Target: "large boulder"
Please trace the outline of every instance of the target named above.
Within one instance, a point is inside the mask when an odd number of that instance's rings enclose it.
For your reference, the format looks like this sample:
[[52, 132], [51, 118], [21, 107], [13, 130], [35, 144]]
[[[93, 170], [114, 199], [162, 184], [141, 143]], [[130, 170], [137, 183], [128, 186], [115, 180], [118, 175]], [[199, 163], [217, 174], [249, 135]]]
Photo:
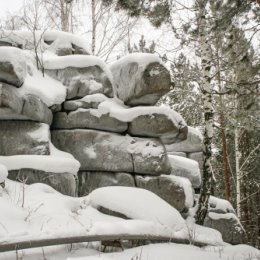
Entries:
[[39, 170], [33, 169], [21, 169], [17, 170], [13, 170], [9, 171], [9, 173], [8, 177], [13, 180], [25, 183], [26, 184], [39, 183], [43, 183], [48, 185], [52, 187], [63, 194], [71, 196], [77, 196], [77, 180], [75, 175], [71, 173], [63, 173], [47, 172]]
[[0, 126], [0, 155], [8, 156], [11, 155], [20, 155], [24, 154], [39, 155], [50, 155], [49, 138], [49, 129], [48, 125], [42, 123], [38, 123], [27, 121], [1, 121]]
[[82, 97], [93, 94], [100, 93], [104, 94], [109, 97], [113, 97], [112, 81], [112, 77], [109, 71], [104, 63], [96, 57], [88, 55], [89, 56], [79, 55], [75, 55], [71, 56], [66, 56], [53, 58], [45, 61], [45, 70], [48, 75], [60, 81], [67, 86], [67, 99], [73, 99]]
[[191, 183], [194, 188], [199, 188], [201, 184], [201, 176], [199, 166], [197, 162], [193, 160], [184, 157], [173, 155], [168, 155], [169, 160], [171, 165], [171, 174], [177, 176], [184, 177], [190, 180]]
[[139, 136], [158, 137], [161, 139], [164, 144], [170, 144], [182, 141], [186, 139], [188, 130], [187, 126], [183, 124], [182, 120], [179, 121], [180, 124], [175, 123], [175, 121], [170, 118], [168, 114], [152, 113], [154, 114], [140, 115], [135, 118], [129, 123], [129, 127], [128, 131], [131, 135], [135, 136]]
[[130, 219], [135, 219], [139, 220], [152, 221], [156, 226], [156, 222], [157, 223], [163, 226], [171, 228], [172, 232], [173, 230], [179, 231], [183, 228], [185, 224], [184, 220], [178, 211], [163, 200], [153, 193], [149, 191], [143, 189], [130, 187], [105, 187], [94, 190], [89, 196], [89, 201], [90, 205], [107, 214], [114, 215]]
[[124, 186], [133, 187], [135, 186], [135, 182], [134, 178], [131, 174], [118, 172], [119, 173], [107, 172], [87, 172], [81, 171], [78, 173], [79, 185], [78, 190], [78, 194], [79, 196], [83, 196], [87, 195], [94, 190], [101, 187], [114, 186]]
[[242, 244], [246, 243], [247, 238], [246, 237], [246, 233], [239, 220], [234, 213], [228, 213], [220, 214], [222, 213], [209, 212], [204, 222], [204, 226], [212, 228], [218, 230], [222, 235], [223, 241], [233, 244]]
[[92, 171], [102, 171], [125, 172], [156, 175], [165, 174], [170, 174], [170, 166], [164, 146], [157, 139], [149, 139], [135, 138], [128, 136], [121, 136], [117, 134], [99, 131], [89, 130], [52, 130], [52, 140], [55, 146], [64, 151], [71, 153], [81, 164], [81, 170]]
[[181, 212], [185, 211], [189, 208], [193, 206], [193, 193], [191, 185], [189, 181], [185, 179], [179, 177], [164, 175], [154, 177], [150, 176], [144, 176], [136, 175], [135, 178], [136, 182], [136, 186], [140, 188], [146, 189], [154, 193], [170, 204], [172, 206]]
[[167, 152], [183, 152], [188, 153], [201, 152], [203, 151], [203, 147], [202, 142], [203, 142], [203, 138], [199, 130], [195, 128], [191, 127], [188, 127], [188, 130], [187, 139], [183, 141], [178, 143], [174, 143], [170, 145], [166, 145], [166, 148]]
[[187, 128], [186, 123], [180, 114], [166, 106], [144, 106], [132, 107], [130, 108], [126, 106], [120, 101], [116, 99], [111, 99], [107, 98], [107, 99], [100, 103], [96, 112], [96, 114], [104, 115], [108, 114], [112, 117], [129, 124], [128, 131], [132, 136], [149, 137], [153, 137], [160, 138], [163, 143], [170, 143], [179, 142], [186, 139], [187, 135]]
[[24, 82], [27, 72], [27, 66], [22, 50], [19, 49], [14, 47], [1, 47], [0, 50], [0, 82], [2, 82], [10, 84], [16, 87], [21, 87]]
[[128, 128], [128, 124], [110, 116], [107, 114], [100, 114], [97, 109], [82, 109], [82, 108], [68, 113], [64, 112], [59, 112], [54, 114], [54, 118], [52, 126], [53, 129], [74, 129], [78, 128], [82, 129], [95, 129], [114, 132], [121, 133], [125, 132]]
[[0, 119], [5, 120], [15, 120], [13, 119], [22, 120], [29, 120], [46, 123], [47, 124], [51, 124], [52, 120], [52, 113], [45, 103], [43, 103], [39, 97], [32, 95], [26, 95], [22, 94], [15, 88], [10, 85], [4, 83], [0, 83]]
[[170, 73], [168, 71], [164, 66], [161, 61], [156, 55], [152, 54], [137, 53], [135, 54], [131, 54], [122, 58], [111, 65], [110, 68], [112, 72], [114, 77], [115, 89], [115, 93], [125, 104], [133, 106], [138, 105], [154, 105], [159, 99], [162, 96], [169, 91], [170, 91], [171, 85]]

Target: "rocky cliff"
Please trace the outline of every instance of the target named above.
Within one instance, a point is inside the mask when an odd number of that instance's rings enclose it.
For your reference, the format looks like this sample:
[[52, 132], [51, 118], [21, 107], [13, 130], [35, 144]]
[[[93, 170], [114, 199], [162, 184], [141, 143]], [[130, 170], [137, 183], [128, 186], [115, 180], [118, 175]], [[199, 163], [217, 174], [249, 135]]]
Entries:
[[[181, 115], [167, 107], [155, 105], [159, 98], [171, 89], [171, 77], [161, 60], [154, 54], [132, 54], [122, 58], [109, 66], [97, 57], [91, 56], [88, 46], [80, 37], [60, 32], [35, 32], [34, 38], [29, 32], [0, 32], [0, 162], [8, 171], [8, 178], [29, 184], [37, 182], [46, 183], [62, 193], [71, 196], [85, 196], [98, 187], [113, 186], [123, 186], [136, 187], [149, 190], [156, 194], [184, 215], [188, 215], [196, 200], [194, 189], [199, 190], [201, 179], [200, 171], [203, 162], [202, 137], [198, 130], [187, 126]], [[226, 242], [239, 243], [244, 241], [244, 231], [231, 205], [212, 197], [206, 225], [220, 230]]]

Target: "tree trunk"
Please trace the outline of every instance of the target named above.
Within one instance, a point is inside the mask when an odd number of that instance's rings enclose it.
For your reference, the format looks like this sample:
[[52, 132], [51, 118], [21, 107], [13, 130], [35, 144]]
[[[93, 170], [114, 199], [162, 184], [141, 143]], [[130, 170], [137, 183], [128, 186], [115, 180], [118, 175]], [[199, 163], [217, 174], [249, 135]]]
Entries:
[[221, 111], [220, 118], [221, 135], [222, 141], [222, 145], [223, 163], [224, 176], [225, 190], [225, 199], [229, 201], [230, 201], [230, 182], [229, 175], [228, 162], [227, 145], [226, 138], [225, 127], [224, 116], [223, 111]]
[[[237, 215], [240, 220], [241, 218], [241, 180], [240, 165], [240, 161], [239, 163], [240, 158], [239, 143], [239, 131], [237, 126], [236, 125], [234, 133], [235, 153], [235, 157], [236, 175], [236, 197]], [[237, 102], [237, 97], [235, 97], [235, 106], [237, 110]]]
[[[223, 99], [222, 95], [219, 95], [220, 115], [220, 125], [221, 131], [222, 147], [223, 165], [225, 193], [225, 199], [229, 201], [230, 199], [230, 181], [229, 172], [228, 161], [227, 144], [226, 131], [225, 122], [225, 118], [223, 110], [224, 105], [223, 103]], [[222, 91], [222, 87], [220, 70], [219, 51], [219, 47], [218, 45], [220, 40], [218, 36], [217, 39], [217, 44], [216, 42], [217, 48], [217, 77], [219, 93], [223, 92]]]
[[72, 2], [68, 3], [64, 0], [60, 0], [60, 10], [61, 14], [60, 12], [61, 20], [61, 27], [62, 31], [68, 32], [69, 31], [70, 11], [70, 5], [72, 5]]
[[92, 0], [91, 3], [91, 7], [92, 23], [92, 54], [95, 55], [96, 45], [96, 0]]
[[199, 17], [200, 22], [199, 27], [200, 33], [199, 37], [200, 37], [201, 64], [202, 74], [202, 88], [204, 113], [205, 125], [203, 151], [204, 156], [202, 185], [199, 199], [198, 206], [195, 218], [197, 224], [203, 225], [205, 219], [208, 211], [208, 203], [211, 192], [213, 177], [211, 166], [211, 159], [212, 151], [211, 147], [213, 134], [213, 107], [212, 103], [211, 80], [210, 74], [211, 64], [211, 58], [210, 47], [206, 35], [206, 10], [205, 5], [207, 1], [199, 1], [199, 11], [200, 9]]

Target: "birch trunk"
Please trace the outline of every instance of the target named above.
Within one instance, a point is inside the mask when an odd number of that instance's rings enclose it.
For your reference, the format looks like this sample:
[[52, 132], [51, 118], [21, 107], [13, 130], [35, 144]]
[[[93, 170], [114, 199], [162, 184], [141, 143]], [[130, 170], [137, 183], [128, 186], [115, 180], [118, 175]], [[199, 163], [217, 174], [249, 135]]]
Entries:
[[96, 0], [92, 0], [91, 3], [91, 7], [92, 23], [92, 54], [95, 55], [96, 45]]
[[206, 15], [206, 10], [205, 6], [207, 1], [199, 1], [199, 18], [200, 23], [199, 26], [200, 50], [201, 54], [202, 84], [203, 103], [204, 111], [205, 128], [204, 135], [203, 152], [204, 156], [202, 185], [199, 199], [198, 206], [195, 218], [197, 224], [203, 225], [206, 216], [208, 211], [208, 203], [211, 192], [213, 178], [213, 174], [211, 168], [211, 159], [212, 151], [211, 147], [213, 134], [213, 107], [212, 103], [211, 80], [210, 74], [211, 66], [211, 58], [210, 47], [207, 39], [206, 24], [207, 26]]

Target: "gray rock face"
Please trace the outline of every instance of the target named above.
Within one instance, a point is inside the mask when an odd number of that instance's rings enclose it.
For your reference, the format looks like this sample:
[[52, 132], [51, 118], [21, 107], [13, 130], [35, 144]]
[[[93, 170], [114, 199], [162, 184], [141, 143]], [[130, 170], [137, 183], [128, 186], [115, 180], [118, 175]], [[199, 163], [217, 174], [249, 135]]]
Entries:
[[237, 217], [232, 213], [221, 214], [210, 212], [207, 216], [204, 223], [204, 226], [212, 228], [218, 230], [222, 235], [223, 241], [233, 244], [241, 244], [246, 243], [246, 233]]
[[38, 170], [32, 169], [21, 169], [19, 170], [13, 170], [9, 171], [9, 173], [8, 178], [28, 184], [37, 183], [43, 183], [49, 185], [55, 189], [63, 194], [71, 196], [77, 196], [76, 191], [76, 178], [73, 174], [69, 173], [56, 173], [46, 172]]
[[129, 123], [129, 127], [128, 131], [131, 135], [136, 136], [161, 137], [162, 143], [169, 144], [182, 141], [187, 138], [188, 127], [180, 125], [175, 125], [172, 120], [169, 119], [169, 117], [163, 114], [152, 114], [150, 115], [141, 115], [137, 117], [131, 122]]
[[8, 115], [22, 114], [23, 104], [24, 106], [24, 101], [20, 94], [17, 91], [13, 86], [4, 83], [0, 83], [0, 118], [7, 117], [7, 115]]
[[58, 47], [56, 50], [56, 54], [59, 56], [76, 55], [89, 55], [89, 53], [87, 53], [84, 49], [77, 46], [73, 44], [69, 45], [71, 46], [65, 47]]
[[79, 188], [78, 190], [79, 196], [84, 196], [88, 194], [92, 191], [96, 189], [101, 187], [112, 186], [123, 186], [134, 187], [135, 185], [134, 177], [130, 174], [126, 173], [121, 173], [99, 172], [80, 172], [78, 173], [79, 183]]
[[[154, 105], [158, 100], [162, 96], [170, 90], [171, 84], [170, 75], [166, 68], [158, 62], [152, 62], [146, 65], [141, 64], [133, 59], [128, 60], [123, 58], [123, 59], [116, 62], [110, 67], [114, 77], [115, 84], [116, 90], [116, 94], [125, 104], [134, 106], [137, 105]], [[154, 55], [148, 54], [143, 54], [144, 58], [150, 56], [152, 57]]]
[[16, 119], [23, 120], [29, 120], [41, 122], [51, 124], [52, 120], [52, 113], [45, 103], [42, 102], [38, 97], [31, 95], [27, 95], [23, 96], [19, 93], [17, 89], [8, 84], [0, 83], [0, 119], [7, 120], [12, 120]]
[[20, 155], [24, 154], [39, 155], [50, 155], [49, 140], [49, 128], [46, 124], [24, 121], [1, 121], [0, 126], [0, 155], [8, 156], [11, 155]]
[[141, 176], [136, 175], [135, 177], [136, 183], [137, 188], [142, 188], [150, 191], [154, 193], [170, 204], [172, 206], [176, 208], [179, 212], [185, 211], [186, 207], [185, 205], [186, 197], [183, 187], [172, 179], [171, 176], [166, 176], [164, 175], [155, 177], [147, 176]]
[[114, 132], [121, 133], [125, 132], [129, 125], [125, 122], [120, 121], [114, 118], [109, 116], [109, 114], [104, 114], [100, 115], [95, 109], [79, 109], [69, 113], [63, 112], [55, 113], [52, 128], [55, 129], [73, 129], [78, 128], [91, 129], [95, 129]]
[[100, 93], [104, 94], [109, 97], [113, 97], [112, 84], [109, 79], [105, 72], [100, 67], [96, 65], [97, 66], [91, 66], [83, 68], [68, 67], [63, 69], [47, 70], [46, 69], [46, 73], [52, 77], [60, 81], [68, 87], [67, 99], [78, 98], [93, 94]]
[[66, 47], [62, 48], [61, 46], [61, 48], [57, 48], [56, 50], [56, 54], [59, 56], [64, 56], [71, 55], [73, 54], [72, 49], [72, 45], [71, 47], [67, 47], [66, 49]]
[[81, 164], [81, 170], [92, 171], [101, 171], [124, 172], [136, 173], [153, 175], [166, 174], [170, 174], [170, 165], [163, 145], [158, 141], [154, 139], [148, 139], [134, 138], [127, 136], [122, 136], [106, 132], [90, 130], [54, 130], [52, 133], [52, 141], [58, 149], [71, 153]]
[[50, 125], [52, 122], [53, 116], [51, 111], [47, 106], [47, 105], [40, 100], [41, 99], [37, 97], [32, 95], [26, 95], [24, 105], [21, 113], [32, 120], [45, 123]]
[[27, 66], [25, 60], [20, 57], [23, 57], [20, 49], [13, 47], [1, 47], [0, 52], [0, 82], [8, 83], [17, 87], [21, 87], [21, 86], [24, 82], [24, 80], [26, 76], [27, 70]]
[[174, 143], [170, 145], [166, 145], [166, 148], [167, 152], [183, 152], [188, 153], [201, 152], [203, 151], [202, 140], [203, 142], [202, 137], [198, 130], [194, 128], [190, 127], [188, 127], [188, 132], [187, 139], [183, 141], [178, 143]]

